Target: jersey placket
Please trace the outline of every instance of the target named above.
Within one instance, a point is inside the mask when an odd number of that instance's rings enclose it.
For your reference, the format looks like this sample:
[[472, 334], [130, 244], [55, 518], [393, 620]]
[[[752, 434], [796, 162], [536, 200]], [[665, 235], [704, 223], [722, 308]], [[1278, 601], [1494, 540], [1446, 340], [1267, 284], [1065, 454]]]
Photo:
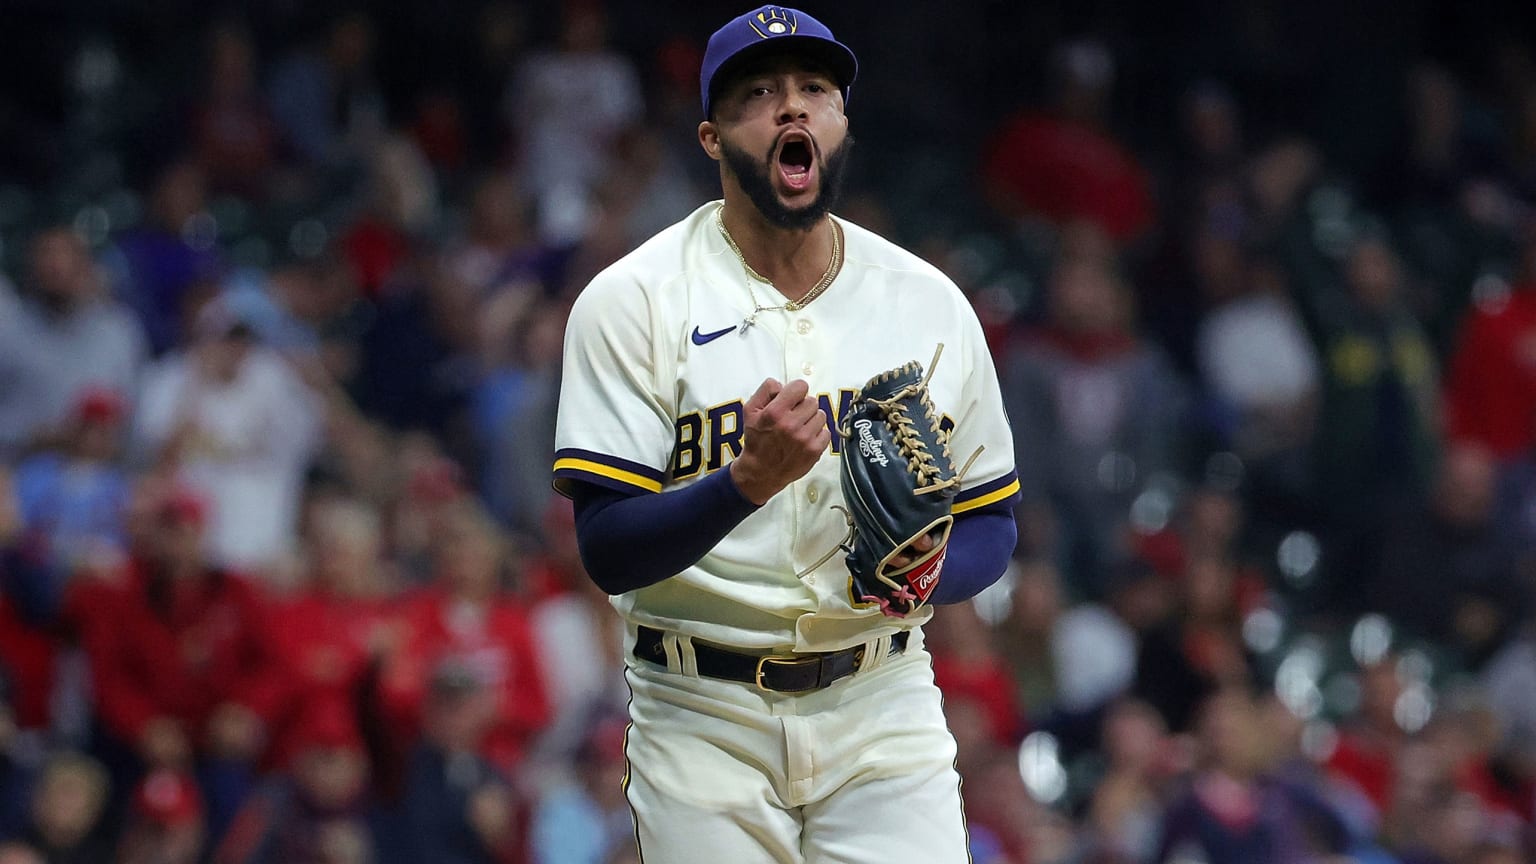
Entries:
[[[790, 487], [794, 503], [794, 519], [790, 539], [792, 559], [796, 572], [801, 572], [825, 553], [825, 549], [815, 549], [816, 526], [820, 520], [827, 518], [824, 512], [829, 504], [829, 489], [821, 471], [814, 469]], [[783, 333], [785, 381], [801, 378], [807, 382], [811, 399], [828, 390], [824, 380], [825, 373], [821, 367], [825, 360], [817, 325], [807, 309], [789, 313]], [[816, 573], [805, 577], [808, 584], [815, 586]]]

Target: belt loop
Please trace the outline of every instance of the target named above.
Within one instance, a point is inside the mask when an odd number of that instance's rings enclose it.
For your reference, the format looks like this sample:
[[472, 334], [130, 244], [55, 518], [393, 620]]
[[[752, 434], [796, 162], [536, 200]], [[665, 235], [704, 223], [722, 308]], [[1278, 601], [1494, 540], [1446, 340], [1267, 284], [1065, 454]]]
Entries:
[[691, 636], [679, 634], [675, 636], [680, 663], [681, 673], [688, 677], [699, 677], [696, 651], [693, 645]]
[[870, 640], [860, 672], [875, 669], [886, 661], [889, 652], [890, 636]]
[[662, 632], [661, 643], [665, 653], [667, 670], [675, 674], [680, 673], [682, 668], [681, 653], [679, 649], [679, 635], [673, 632]]

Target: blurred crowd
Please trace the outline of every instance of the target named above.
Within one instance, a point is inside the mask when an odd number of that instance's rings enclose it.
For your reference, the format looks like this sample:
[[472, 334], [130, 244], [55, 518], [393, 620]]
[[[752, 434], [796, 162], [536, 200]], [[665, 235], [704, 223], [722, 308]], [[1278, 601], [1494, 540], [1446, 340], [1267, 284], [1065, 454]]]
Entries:
[[[638, 860], [624, 794], [624, 628], [581, 567], [570, 506], [548, 486], [564, 315], [596, 271], [718, 193], [714, 165], [696, 150], [698, 66], [712, 17], [670, 5], [462, 1], [386, 13], [277, 3], [239, 17], [172, 3], [152, 11], [81, 2], [98, 20], [20, 4], [36, 43], [17, 48], [36, 85], [0, 87], [0, 864], [88, 862], [616, 864]], [[975, 602], [940, 609], [926, 630], [963, 774], [973, 856], [979, 864], [1511, 863], [1536, 860], [1536, 51], [1529, 33], [1430, 2], [1403, 13], [1376, 55], [1353, 41], [1349, 8], [1289, 20], [1255, 0], [1208, 19], [1175, 4], [1154, 23], [1112, 3], [1087, 12], [981, 7], [928, 34], [861, 1], [816, 10], [866, 61], [848, 110], [861, 143], [844, 215], [921, 252], [962, 285], [987, 329], [1013, 425], [1024, 498], [1015, 566]], [[1357, 80], [1333, 79], [1343, 47], [1379, 62]], [[1179, 57], [1156, 36], [1190, 37]]]

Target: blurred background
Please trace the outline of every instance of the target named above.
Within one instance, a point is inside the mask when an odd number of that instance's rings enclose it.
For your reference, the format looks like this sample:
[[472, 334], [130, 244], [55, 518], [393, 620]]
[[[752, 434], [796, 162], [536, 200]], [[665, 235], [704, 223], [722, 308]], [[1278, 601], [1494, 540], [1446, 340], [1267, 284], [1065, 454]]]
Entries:
[[[634, 862], [623, 766], [622, 625], [580, 568], [570, 507], [549, 491], [553, 420], [565, 311], [592, 274], [719, 192], [716, 168], [697, 148], [698, 70], [707, 33], [743, 8], [672, 2], [222, 3], [10, 0], [0, 6], [0, 665], [0, 864], [79, 862]], [[1008, 575], [974, 602], [941, 609], [927, 631], [964, 775], [974, 859], [981, 864], [1337, 861], [1472, 864], [1536, 861], [1536, 111], [1536, 28], [1529, 5], [1426, 1], [907, 3], [811, 4], [863, 62], [848, 110], [858, 143], [843, 214], [921, 253], [961, 284], [986, 326], [1018, 443], [1021, 543]]]

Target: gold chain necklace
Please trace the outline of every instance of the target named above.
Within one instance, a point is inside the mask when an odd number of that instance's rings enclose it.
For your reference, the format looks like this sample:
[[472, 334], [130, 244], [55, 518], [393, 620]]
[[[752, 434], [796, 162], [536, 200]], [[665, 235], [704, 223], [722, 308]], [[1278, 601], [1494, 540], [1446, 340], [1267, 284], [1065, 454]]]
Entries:
[[737, 257], [749, 278], [747, 285], [754, 309], [741, 323], [739, 332], [743, 334], [755, 324], [758, 313], [777, 311], [798, 311], [808, 305], [826, 291], [839, 273], [843, 260], [841, 227], [833, 220], [833, 249], [831, 259], [825, 272], [812, 289], [799, 300], [772, 306], [765, 306], [760, 303], [751, 284], [753, 280], [772, 286], [771, 281], [761, 275], [747, 263], [742, 252], [723, 222], [723, 203], [715, 210], [715, 220], [718, 228], [730, 248]]

